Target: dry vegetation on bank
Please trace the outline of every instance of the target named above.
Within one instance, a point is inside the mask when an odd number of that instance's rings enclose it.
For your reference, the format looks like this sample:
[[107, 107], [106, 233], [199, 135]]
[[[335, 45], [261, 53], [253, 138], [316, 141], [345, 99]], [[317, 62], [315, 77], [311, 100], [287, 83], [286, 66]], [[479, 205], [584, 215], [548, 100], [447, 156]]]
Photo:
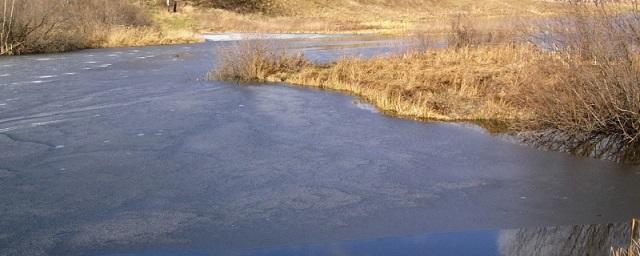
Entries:
[[311, 66], [310, 62], [306, 60], [302, 54], [289, 54], [282, 48], [278, 49], [259, 42], [242, 42], [231, 48], [220, 48], [217, 53], [218, 61], [223, 64], [219, 66], [217, 70], [209, 73], [208, 76], [211, 79], [230, 80], [244, 82], [264, 82], [274, 78], [296, 73], [301, 71], [303, 67]]
[[614, 256], [633, 256], [640, 255], [640, 241], [636, 240], [637, 241], [632, 241], [632, 244], [627, 248], [612, 249], [611, 255]]
[[64, 51], [73, 49], [198, 42], [197, 34], [206, 32], [296, 32], [347, 33], [385, 33], [404, 34], [416, 31], [432, 33], [440, 33], [446, 30], [449, 17], [462, 14], [481, 20], [487, 25], [482, 29], [491, 29], [501, 26], [507, 21], [512, 22], [519, 19], [535, 19], [564, 14], [566, 4], [537, 0], [486, 0], [482, 1], [464, 0], [231, 0], [179, 0], [179, 13], [167, 13], [164, 0], [67, 0], [63, 1], [31, 0], [0, 0], [0, 15], [2, 26], [0, 33], [0, 55]]
[[[369, 59], [345, 58], [329, 65], [314, 65], [295, 56], [279, 53], [275, 62], [269, 58], [255, 58], [250, 47], [236, 53], [252, 60], [238, 63], [232, 58], [222, 59], [218, 72], [230, 65], [238, 65], [250, 69], [270, 70], [258, 76], [239, 74], [240, 80], [281, 81], [307, 86], [347, 91], [368, 100], [386, 112], [396, 115], [423, 119], [488, 121], [503, 124], [509, 131], [552, 131], [562, 134], [562, 138], [578, 145], [591, 142], [611, 145], [598, 157], [623, 158], [632, 161], [640, 160], [636, 149], [640, 148], [640, 51], [640, 15], [637, 11], [625, 16], [609, 15], [608, 9], [587, 9], [579, 6], [571, 17], [543, 28], [553, 38], [551, 44], [560, 47], [550, 48], [531, 43], [539, 33], [513, 40], [503, 36], [497, 37], [478, 32], [469, 23], [462, 25], [458, 22], [453, 22], [448, 40], [450, 48], [418, 50], [395, 56], [376, 57]], [[270, 64], [285, 62], [289, 58], [295, 59], [297, 67], [282, 69]], [[590, 154], [596, 145], [581, 148], [582, 154]], [[226, 74], [220, 78], [239, 80], [232, 75]]]
[[319, 32], [344, 33], [348, 32], [367, 33], [405, 33], [417, 29], [435, 33], [445, 31], [448, 25], [448, 18], [460, 14], [479, 19], [486, 20], [490, 27], [498, 26], [508, 20], [538, 18], [564, 14], [566, 4], [550, 2], [542, 0], [485, 0], [481, 1], [465, 0], [244, 0], [240, 1], [222, 0], [194, 0], [189, 2], [197, 8], [189, 8], [183, 18], [194, 24], [202, 31], [279, 32]]
[[152, 6], [139, 4], [147, 2], [123, 0], [114, 1], [88, 0], [53, 1], [45, 0], [0, 0], [0, 55], [11, 55], [29, 53], [52, 52], [64, 51], [85, 48], [91, 48], [164, 44], [199, 41], [191, 31], [163, 27], [156, 24], [153, 13], [158, 11]]

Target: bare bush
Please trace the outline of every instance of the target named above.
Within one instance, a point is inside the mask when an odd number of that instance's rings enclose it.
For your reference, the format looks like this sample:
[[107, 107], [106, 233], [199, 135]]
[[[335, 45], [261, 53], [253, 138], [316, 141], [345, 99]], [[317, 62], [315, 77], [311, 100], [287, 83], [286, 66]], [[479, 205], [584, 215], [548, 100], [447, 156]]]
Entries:
[[60, 1], [38, 0], [2, 0], [0, 10], [2, 26], [0, 30], [0, 55], [70, 50], [98, 45], [104, 40], [113, 27], [145, 27], [151, 24], [150, 17], [138, 6], [133, 4], [128, 0], [107, 1], [95, 0], [78, 0]]
[[279, 5], [279, 1], [269, 0], [194, 0], [193, 3], [197, 5], [202, 5], [217, 8], [225, 9], [237, 12], [244, 13], [251, 13], [255, 12], [268, 13], [266, 14], [277, 12], [281, 7]]
[[448, 47], [456, 48], [473, 47], [477, 47], [483, 45], [497, 44], [514, 42], [515, 32], [510, 30], [498, 29], [490, 31], [481, 31], [477, 26], [477, 21], [463, 15], [456, 15], [451, 21], [449, 30], [447, 36], [447, 41]]
[[637, 10], [628, 15], [610, 15], [605, 7], [599, 8], [596, 13], [578, 6], [570, 21], [574, 26], [558, 29], [558, 48], [554, 58], [557, 62], [542, 63], [532, 70], [522, 94], [523, 102], [533, 113], [532, 118], [524, 121], [529, 128], [540, 129], [556, 129], [588, 141], [605, 138], [610, 142], [624, 147], [637, 148], [640, 138], [640, 51], [640, 21]]
[[45, 39], [53, 34], [54, 30], [58, 28], [63, 21], [63, 17], [60, 17], [57, 13], [61, 7], [61, 3], [54, 3], [50, 1], [39, 1], [37, 4], [36, 1], [14, 0], [4, 0], [2, 7], [2, 28], [0, 31], [0, 54], [4, 55], [20, 53], [21, 50], [29, 46], [30, 41], [37, 41]]

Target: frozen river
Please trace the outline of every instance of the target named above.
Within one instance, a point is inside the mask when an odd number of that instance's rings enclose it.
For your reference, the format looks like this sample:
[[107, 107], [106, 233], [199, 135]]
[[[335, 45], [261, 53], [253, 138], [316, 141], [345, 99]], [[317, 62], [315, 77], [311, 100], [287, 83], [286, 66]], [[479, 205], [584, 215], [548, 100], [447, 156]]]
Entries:
[[[640, 168], [603, 161], [538, 150], [505, 142], [472, 125], [419, 122], [392, 118], [377, 113], [374, 108], [339, 93], [277, 85], [238, 86], [232, 83], [207, 81], [202, 78], [215, 64], [215, 48], [228, 46], [229, 42], [212, 42], [200, 44], [156, 47], [91, 50], [62, 54], [0, 58], [0, 255], [163, 255], [159, 251], [174, 252], [165, 255], [262, 255], [248, 249], [317, 244], [462, 231], [596, 223], [622, 222], [640, 214]], [[374, 54], [391, 50], [393, 42], [327, 38], [307, 41], [290, 41], [288, 46], [303, 50], [312, 59], [327, 61], [346, 54]]]

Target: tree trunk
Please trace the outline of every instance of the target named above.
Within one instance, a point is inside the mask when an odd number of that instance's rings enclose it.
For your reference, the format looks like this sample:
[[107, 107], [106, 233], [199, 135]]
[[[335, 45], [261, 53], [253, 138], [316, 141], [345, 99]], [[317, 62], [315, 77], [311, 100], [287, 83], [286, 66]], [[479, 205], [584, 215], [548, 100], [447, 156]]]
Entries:
[[166, 3], [168, 10], [168, 12], [177, 12], [177, 4], [178, 4], [176, 0], [167, 0]]

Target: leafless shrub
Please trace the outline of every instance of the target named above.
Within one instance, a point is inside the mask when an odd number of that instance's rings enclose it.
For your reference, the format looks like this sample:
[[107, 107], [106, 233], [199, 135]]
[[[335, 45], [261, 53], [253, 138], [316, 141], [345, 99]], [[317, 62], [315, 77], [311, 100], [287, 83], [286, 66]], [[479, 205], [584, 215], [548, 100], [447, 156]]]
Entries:
[[457, 15], [451, 20], [450, 29], [447, 36], [447, 40], [448, 46], [454, 48], [477, 47], [483, 45], [487, 45], [513, 42], [515, 34], [515, 31], [500, 29], [488, 31], [483, 31], [477, 28], [477, 21], [463, 15]]
[[69, 50], [70, 49], [88, 47], [102, 41], [114, 26], [133, 26], [142, 27], [150, 25], [150, 20], [146, 13], [128, 0], [105, 1], [99, 0], [75, 0], [61, 1], [39, 0], [0, 0], [1, 25], [0, 34], [0, 55]]
[[521, 95], [523, 102], [533, 113], [532, 117], [524, 122], [528, 128], [539, 129], [552, 128], [580, 138], [604, 138], [609, 143], [623, 146], [618, 151], [623, 152], [633, 148], [640, 148], [640, 90], [640, 21], [637, 11], [622, 15], [610, 15], [606, 7], [601, 7], [597, 10], [582, 8], [579, 4], [569, 21], [575, 26], [554, 29], [558, 37], [553, 61], [541, 63], [531, 71]]
[[225, 9], [237, 12], [244, 13], [249, 13], [258, 12], [270, 14], [276, 12], [282, 8], [279, 5], [279, 1], [269, 0], [194, 0], [193, 3], [197, 5], [209, 6], [210, 7]]
[[0, 53], [1, 55], [18, 53], [32, 41], [37, 41], [52, 35], [54, 30], [62, 23], [63, 19], [62, 17], [55, 15], [62, 4], [49, 1], [40, 1], [36, 3], [36, 1], [16, 0], [4, 0], [2, 7], [2, 28], [0, 31]]

